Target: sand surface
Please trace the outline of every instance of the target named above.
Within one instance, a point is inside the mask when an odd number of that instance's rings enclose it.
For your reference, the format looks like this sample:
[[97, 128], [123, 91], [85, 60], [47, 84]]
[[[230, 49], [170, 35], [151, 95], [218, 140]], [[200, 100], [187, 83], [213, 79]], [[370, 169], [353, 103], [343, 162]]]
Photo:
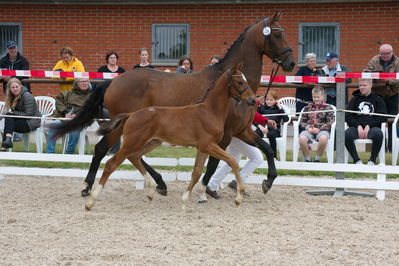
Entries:
[[159, 195], [149, 204], [144, 191], [135, 190], [134, 181], [110, 179], [96, 204], [91, 211], [84, 211], [85, 199], [80, 197], [83, 180], [75, 178], [5, 176], [0, 182], [0, 265], [399, 265], [399, 193], [387, 192], [386, 201], [379, 201], [374, 198], [347, 196], [338, 199], [327, 196], [308, 196], [305, 188], [276, 186], [265, 196], [258, 185], [247, 186], [251, 195], [238, 208], [233, 204], [234, 193], [228, 188], [224, 189], [220, 200], [210, 200], [205, 204], [196, 203], [199, 186], [195, 187], [186, 212], [181, 211], [180, 198], [188, 183], [182, 182], [168, 183], [169, 194], [166, 198]]

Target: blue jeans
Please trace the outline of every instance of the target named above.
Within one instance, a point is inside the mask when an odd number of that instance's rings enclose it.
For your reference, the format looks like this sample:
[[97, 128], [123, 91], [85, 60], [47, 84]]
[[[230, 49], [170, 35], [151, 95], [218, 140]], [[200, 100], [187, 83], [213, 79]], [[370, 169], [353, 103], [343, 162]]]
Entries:
[[[76, 146], [78, 142], [80, 134], [80, 131], [77, 131], [69, 133], [68, 141], [66, 151], [67, 154], [73, 154], [75, 151]], [[54, 130], [50, 128], [48, 134], [47, 141], [47, 145], [46, 152], [49, 153], [54, 153], [55, 149], [56, 142], [53, 138], [54, 134]], [[57, 120], [51, 123], [53, 125], [61, 123], [61, 121]]]

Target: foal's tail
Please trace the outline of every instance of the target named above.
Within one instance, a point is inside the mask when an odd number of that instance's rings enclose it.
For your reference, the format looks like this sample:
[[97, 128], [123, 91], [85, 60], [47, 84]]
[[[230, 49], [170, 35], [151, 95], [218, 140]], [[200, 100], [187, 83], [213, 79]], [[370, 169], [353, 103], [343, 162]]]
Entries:
[[70, 132], [80, 130], [88, 126], [93, 123], [94, 119], [102, 116], [102, 112], [104, 96], [106, 90], [112, 81], [113, 80], [106, 80], [97, 85], [95, 89], [91, 94], [88, 100], [87, 100], [82, 108], [76, 115], [72, 120], [65, 121], [61, 123], [54, 126], [49, 126], [54, 129], [56, 138]]
[[120, 114], [113, 118], [108, 122], [104, 123], [102, 123], [100, 127], [97, 131], [97, 134], [100, 135], [105, 135], [115, 130], [117, 130], [121, 129], [124, 125], [129, 116], [128, 112], [123, 114]]

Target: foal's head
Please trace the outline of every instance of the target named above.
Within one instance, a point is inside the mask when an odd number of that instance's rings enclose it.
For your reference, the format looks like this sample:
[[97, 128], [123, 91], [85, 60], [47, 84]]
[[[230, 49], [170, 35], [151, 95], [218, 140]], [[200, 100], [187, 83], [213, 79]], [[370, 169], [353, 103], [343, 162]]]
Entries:
[[242, 63], [240, 63], [226, 71], [227, 77], [228, 89], [231, 96], [233, 98], [238, 102], [242, 101], [246, 103], [251, 106], [255, 105], [256, 101], [255, 96], [249, 85], [245, 76], [241, 71], [242, 65]]

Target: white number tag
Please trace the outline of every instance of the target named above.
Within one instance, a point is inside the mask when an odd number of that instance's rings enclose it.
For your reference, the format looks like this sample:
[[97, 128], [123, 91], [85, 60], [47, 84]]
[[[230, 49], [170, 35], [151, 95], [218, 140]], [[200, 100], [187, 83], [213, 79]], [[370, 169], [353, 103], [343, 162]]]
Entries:
[[271, 28], [269, 27], [265, 27], [263, 30], [263, 34], [266, 36], [270, 35], [271, 33]]

